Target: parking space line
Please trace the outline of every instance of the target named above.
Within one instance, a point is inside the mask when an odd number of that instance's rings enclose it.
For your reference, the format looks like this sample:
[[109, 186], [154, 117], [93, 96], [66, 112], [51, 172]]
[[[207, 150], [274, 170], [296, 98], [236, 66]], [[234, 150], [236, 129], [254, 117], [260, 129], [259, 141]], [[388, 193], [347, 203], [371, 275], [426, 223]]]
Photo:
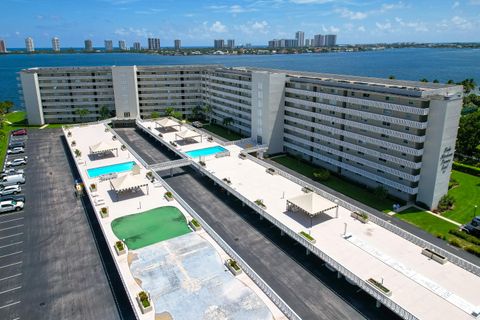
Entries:
[[5, 213], [1, 215], [2, 219], [4, 217], [6, 217], [16, 214], [20, 214], [24, 212], [22, 211], [16, 211], [9, 213]]
[[23, 235], [23, 232], [21, 232], [19, 233], [13, 234], [8, 236], [0, 237], [0, 240], [16, 236], [21, 235]]
[[20, 220], [25, 218], [23, 217], [18, 217], [20, 218], [10, 219], [12, 220], [1, 221], [0, 224], [7, 223]]
[[23, 243], [23, 241], [20, 241], [10, 244], [2, 246], [0, 246], [0, 249], [15, 245]]
[[2, 258], [10, 256], [17, 254], [19, 254], [23, 252], [24, 251], [18, 251], [16, 252], [15, 252], [7, 254], [0, 256], [0, 258]]
[[0, 309], [6, 308], [20, 303], [22, 301], [15, 301], [17, 302], [10, 303], [3, 306], [0, 306]]
[[18, 225], [6, 228], [0, 229], [0, 232], [3, 231], [12, 229], [22, 227], [25, 225], [23, 224], [19, 224], [21, 225]]
[[3, 268], [5, 268], [16, 265], [20, 264], [24, 261], [20, 261], [18, 262], [12, 263], [7, 265], [1, 266], [0, 265], [0, 269]]
[[16, 290], [23, 288], [20, 286], [13, 288], [3, 291], [0, 292], [0, 295], [6, 293]]
[[19, 273], [14, 275], [6, 277], [0, 279], [0, 281], [6, 280], [22, 275], [22, 273]]

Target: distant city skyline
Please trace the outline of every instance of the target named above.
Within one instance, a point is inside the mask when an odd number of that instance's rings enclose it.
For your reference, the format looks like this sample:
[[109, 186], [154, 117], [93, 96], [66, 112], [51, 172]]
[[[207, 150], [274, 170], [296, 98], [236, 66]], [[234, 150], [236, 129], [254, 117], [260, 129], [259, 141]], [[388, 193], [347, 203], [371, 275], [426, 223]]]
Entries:
[[176, 39], [182, 39], [182, 46], [211, 46], [214, 39], [235, 39], [235, 45], [250, 43], [254, 45], [265, 45], [271, 39], [292, 38], [296, 31], [302, 30], [308, 38], [315, 34], [338, 34], [339, 44], [354, 44], [388, 42], [460, 42], [477, 41], [480, 28], [480, 0], [413, 1], [409, 0], [385, 1], [337, 0], [274, 0], [202, 1], [186, 0], [182, 1], [124, 0], [88, 0], [77, 2], [47, 0], [40, 2], [32, 0], [5, 0], [0, 3], [3, 18], [0, 22], [0, 39], [4, 40], [9, 48], [25, 48], [25, 38], [30, 37], [35, 40], [35, 46], [39, 48], [51, 48], [53, 36], [61, 39], [61, 48], [80, 47], [86, 39], [91, 39], [95, 47], [101, 47], [105, 39], [124, 40], [128, 44], [141, 41], [143, 47], [147, 38], [159, 38], [170, 47]]

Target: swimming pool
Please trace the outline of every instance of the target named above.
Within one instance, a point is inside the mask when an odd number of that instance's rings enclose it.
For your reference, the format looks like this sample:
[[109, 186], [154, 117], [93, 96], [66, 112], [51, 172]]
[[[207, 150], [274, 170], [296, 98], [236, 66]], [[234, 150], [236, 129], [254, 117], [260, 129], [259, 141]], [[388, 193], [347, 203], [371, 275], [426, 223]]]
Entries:
[[87, 172], [90, 178], [94, 178], [99, 176], [113, 173], [117, 173], [124, 172], [132, 170], [132, 169], [136, 162], [132, 161], [128, 162], [111, 165], [105, 166], [89, 169], [87, 169]]
[[193, 158], [196, 158], [202, 156], [207, 156], [215, 154], [220, 152], [227, 151], [227, 149], [226, 149], [221, 146], [216, 146], [212, 147], [193, 150], [186, 152], [185, 153], [189, 156]]

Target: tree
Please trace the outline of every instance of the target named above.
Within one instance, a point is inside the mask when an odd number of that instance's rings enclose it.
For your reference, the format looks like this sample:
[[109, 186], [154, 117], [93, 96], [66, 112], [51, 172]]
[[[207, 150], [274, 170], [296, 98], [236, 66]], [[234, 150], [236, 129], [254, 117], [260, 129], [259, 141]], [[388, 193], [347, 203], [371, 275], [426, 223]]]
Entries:
[[456, 146], [456, 151], [460, 154], [467, 156], [474, 156], [477, 152], [476, 148], [480, 143], [480, 111], [478, 111], [473, 113], [465, 115], [460, 118], [460, 123], [458, 131]]
[[209, 121], [209, 124], [213, 123], [212, 122], [212, 112], [213, 110], [211, 106], [209, 105], [205, 105], [203, 110], [208, 117]]
[[231, 117], [226, 117], [228, 118], [224, 118], [223, 120], [223, 124], [226, 128], [227, 126], [228, 131], [230, 131], [230, 127], [229, 127], [233, 122], [233, 118]]
[[454, 81], [450, 79], [450, 80], [447, 81], [447, 84], [454, 84]]
[[195, 120], [197, 120], [201, 117], [202, 113], [203, 110], [201, 106], [198, 105], [196, 106], [192, 109], [192, 115]]
[[439, 80], [435, 79], [434, 78], [433, 83], [439, 83]]
[[426, 82], [425, 83], [429, 81], [427, 80], [429, 79], [423, 78], [418, 81], [422, 82]]
[[395, 79], [397, 78], [393, 75], [391, 75], [387, 78], [390, 79]]
[[108, 107], [106, 106], [101, 106], [100, 110], [99, 111], [101, 119], [105, 119], [109, 118], [110, 115], [110, 111]]
[[8, 101], [8, 100], [3, 102], [5, 110], [5, 113], [10, 113], [12, 108], [14, 107], [14, 103], [12, 101]]
[[165, 114], [168, 116], [173, 116], [173, 115], [175, 111], [176, 110], [172, 107], [167, 107], [165, 110]]
[[181, 120], [183, 116], [181, 112], [177, 111], [175, 111], [170, 115], [179, 120]]
[[466, 79], [459, 83], [456, 84], [463, 85], [465, 94], [466, 93], [468, 93], [475, 89], [476, 85], [476, 83], [473, 78], [469, 78], [471, 79]]
[[159, 112], [153, 111], [151, 114], [151, 118], [154, 119], [159, 118], [160, 116]]
[[79, 116], [80, 118], [80, 119], [84, 120], [82, 119], [90, 113], [88, 109], [86, 109], [82, 108], [84, 109], [79, 109], [75, 110], [75, 114]]

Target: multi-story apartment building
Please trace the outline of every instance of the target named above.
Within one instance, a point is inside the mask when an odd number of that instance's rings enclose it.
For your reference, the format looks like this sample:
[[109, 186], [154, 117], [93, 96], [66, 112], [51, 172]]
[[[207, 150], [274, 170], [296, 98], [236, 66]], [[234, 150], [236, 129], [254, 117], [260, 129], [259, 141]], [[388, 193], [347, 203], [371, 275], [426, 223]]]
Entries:
[[316, 34], [318, 35], [314, 35], [313, 43], [312, 46], [315, 47], [321, 47], [325, 46], [325, 36], [320, 34]]
[[134, 42], [133, 45], [133, 50], [138, 51], [139, 51], [143, 48], [141, 48], [141, 43], [139, 42]]
[[[382, 186], [398, 198], [420, 202], [431, 208], [436, 206], [440, 198], [448, 189], [448, 183], [462, 101], [463, 90], [461, 86], [349, 76], [252, 68], [227, 68], [220, 66], [147, 66], [56, 68], [38, 68], [23, 70], [20, 75], [29, 124], [60, 122], [85, 121], [99, 119], [101, 106], [105, 106], [120, 118], [149, 117], [153, 111], [163, 114], [167, 107], [173, 107], [188, 117], [195, 107], [209, 105], [211, 109], [210, 117], [220, 125], [227, 117], [232, 120], [231, 129], [268, 146], [268, 152], [272, 154], [286, 152], [297, 156], [371, 188]], [[86, 109], [91, 112], [82, 118], [77, 112], [78, 109]]]
[[124, 40], [119, 40], [118, 45], [119, 45], [119, 49], [122, 51], [126, 51], [127, 49], [126, 41]]
[[52, 40], [52, 50], [55, 52], [59, 52], [60, 50], [60, 39], [57, 37], [53, 37]]
[[4, 40], [2, 40], [4, 39], [0, 40], [0, 53], [7, 53], [6, 44]]
[[235, 47], [235, 40], [233, 39], [228, 39], [227, 42], [227, 48], [232, 49], [236, 48]]
[[293, 48], [297, 47], [298, 41], [295, 39], [273, 39], [268, 42], [268, 46], [271, 48]]
[[84, 45], [85, 51], [89, 51], [89, 52], [93, 51], [93, 44], [92, 40], [88, 39], [84, 41]]
[[113, 41], [111, 40], [106, 40], [105, 39], [104, 44], [105, 51], [113, 51]]
[[334, 46], [336, 46], [337, 36], [335, 35], [325, 35], [325, 46], [329, 47]]
[[305, 46], [308, 47], [310, 46], [310, 39], [306, 39], [305, 42]]
[[34, 42], [32, 38], [31, 37], [27, 37], [25, 40], [26, 52], [34, 52], [35, 50], [34, 46]]
[[302, 31], [297, 31], [295, 34], [295, 38], [297, 41], [297, 47], [303, 47], [305, 45], [304, 36], [304, 32]]
[[160, 50], [161, 46], [160, 45], [160, 38], [148, 38], [148, 50]]
[[179, 39], [175, 39], [174, 42], [174, 46], [175, 50], [180, 50], [181, 48], [181, 40]]
[[214, 48], [217, 49], [223, 49], [225, 47], [224, 42], [224, 40], [222, 39], [217, 39], [215, 40], [214, 41]]

